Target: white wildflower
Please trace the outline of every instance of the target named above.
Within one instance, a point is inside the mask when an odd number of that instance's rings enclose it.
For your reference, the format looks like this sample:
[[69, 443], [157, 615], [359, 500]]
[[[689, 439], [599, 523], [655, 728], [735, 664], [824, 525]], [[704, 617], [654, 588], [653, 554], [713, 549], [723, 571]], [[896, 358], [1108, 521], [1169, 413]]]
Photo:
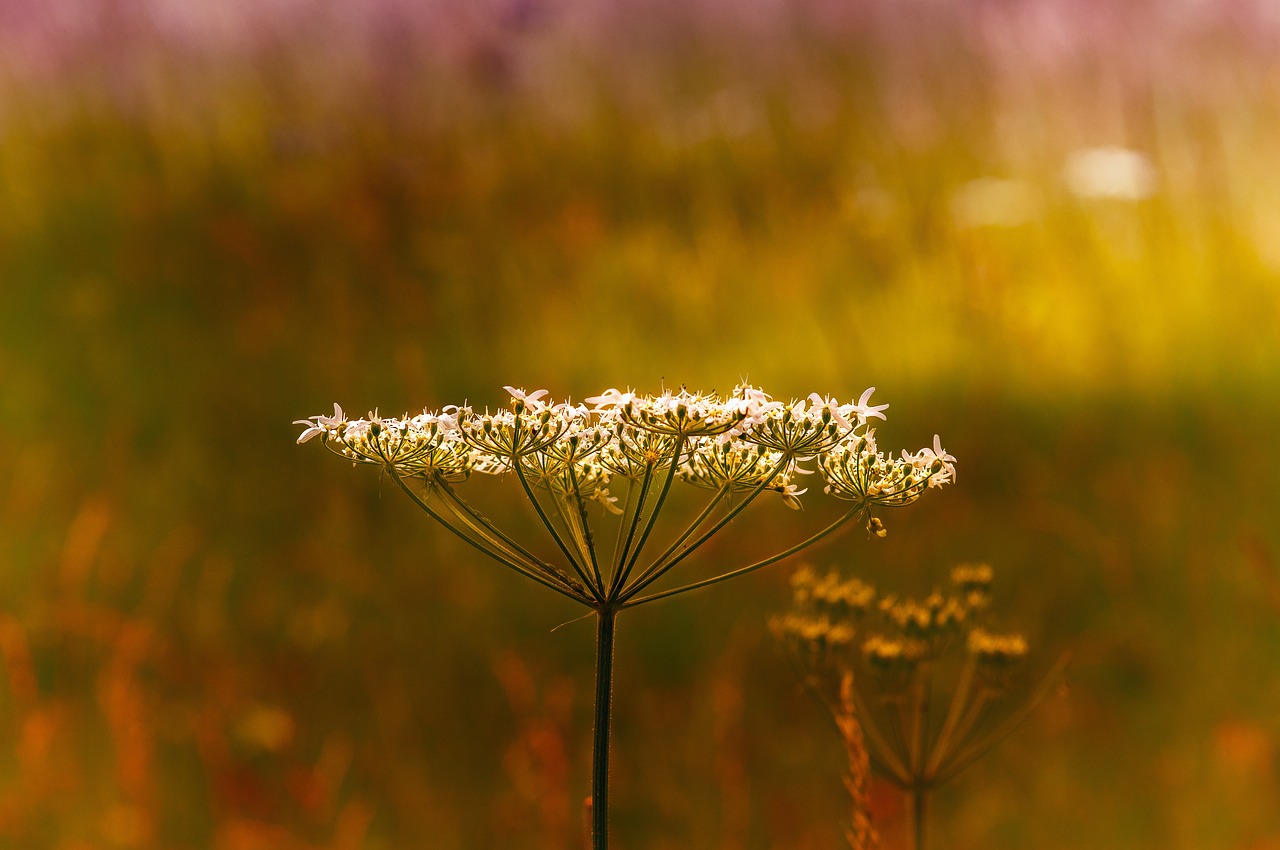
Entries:
[[866, 389], [862, 394], [857, 402], [851, 406], [850, 412], [855, 413], [860, 423], [865, 424], [868, 419], [873, 417], [882, 419], [886, 418], [882, 412], [888, 408], [888, 404], [872, 406], [867, 403], [875, 390], [874, 386]]
[[345, 414], [340, 406], [335, 402], [333, 417], [319, 415], [306, 419], [293, 421], [293, 424], [307, 426], [296, 442], [302, 444], [317, 436], [331, 434], [339, 428], [346, 420]]

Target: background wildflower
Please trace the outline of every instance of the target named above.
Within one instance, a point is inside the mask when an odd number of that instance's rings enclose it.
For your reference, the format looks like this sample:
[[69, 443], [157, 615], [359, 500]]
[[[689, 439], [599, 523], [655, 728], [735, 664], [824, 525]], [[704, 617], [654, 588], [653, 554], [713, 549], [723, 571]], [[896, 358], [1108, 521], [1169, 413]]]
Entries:
[[[987, 597], [979, 599], [974, 594], [990, 592], [991, 567], [962, 565], [952, 571], [953, 594], [936, 590], [920, 601], [883, 595], [877, 602], [875, 589], [855, 579], [842, 579], [833, 571], [820, 579], [811, 569], [802, 568], [792, 578], [792, 606], [786, 615], [770, 619], [770, 626], [799, 670], [807, 686], [828, 709], [843, 737], [851, 768], [846, 783], [854, 802], [853, 824], [847, 836], [855, 849], [875, 840], [866, 795], [871, 764], [904, 792], [909, 802], [911, 847], [926, 847], [928, 802], [934, 790], [960, 773], [1013, 730], [1040, 701], [1061, 672], [1066, 659], [1061, 659], [1034, 685], [1017, 675], [1029, 655], [1029, 643], [1023, 635], [993, 633], [976, 622], [987, 617]], [[981, 603], [971, 608], [965, 596]]]

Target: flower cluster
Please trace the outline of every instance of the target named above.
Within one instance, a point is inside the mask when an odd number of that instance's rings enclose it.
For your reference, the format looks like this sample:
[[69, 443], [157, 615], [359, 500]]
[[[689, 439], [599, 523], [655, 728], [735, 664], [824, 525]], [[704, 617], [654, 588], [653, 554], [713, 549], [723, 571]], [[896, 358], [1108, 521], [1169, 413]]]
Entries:
[[893, 459], [878, 451], [869, 419], [882, 418], [886, 405], [869, 405], [870, 388], [856, 402], [842, 403], [818, 394], [783, 404], [755, 387], [742, 385], [727, 397], [681, 390], [648, 397], [612, 388], [579, 404], [549, 401], [547, 390], [528, 392], [509, 386], [510, 406], [492, 413], [456, 406], [391, 419], [374, 414], [350, 420], [337, 404], [332, 416], [320, 415], [295, 423], [305, 426], [298, 443], [318, 437], [332, 450], [351, 461], [393, 468], [399, 475], [424, 479], [430, 484], [462, 481], [473, 473], [502, 474], [517, 472], [534, 485], [559, 494], [578, 494], [613, 508], [610, 479], [643, 480], [674, 465], [676, 477], [695, 486], [734, 493], [769, 491], [779, 493], [786, 507], [801, 508], [802, 476], [819, 470], [825, 479], [824, 492], [857, 505], [870, 521], [872, 509], [910, 504], [926, 490], [955, 480], [955, 461], [935, 438], [933, 447]]
[[851, 628], [870, 632], [859, 645], [871, 671], [915, 671], [920, 665], [937, 659], [955, 646], [962, 646], [981, 668], [1011, 667], [1027, 655], [1027, 643], [1021, 636], [993, 634], [982, 625], [990, 602], [991, 569], [989, 565], [959, 565], [951, 572], [951, 593], [936, 590], [921, 600], [887, 595], [877, 598], [876, 589], [856, 579], [842, 579], [836, 571], [820, 577], [807, 567], [799, 570], [792, 579], [793, 597], [791, 612], [772, 621], [775, 633], [792, 644], [816, 641], [829, 646], [824, 630], [837, 630], [842, 638], [841, 643], [852, 644]]
[[[873, 387], [848, 404], [818, 394], [784, 403], [753, 386], [741, 385], [726, 397], [682, 390], [647, 396], [611, 388], [580, 403], [551, 400], [548, 391], [506, 387], [511, 403], [495, 412], [454, 405], [413, 415], [350, 419], [336, 403], [332, 415], [316, 415], [294, 423], [304, 427], [297, 443], [316, 440], [346, 460], [378, 467], [421, 509], [487, 558], [595, 612], [597, 623], [597, 663], [591, 823], [594, 848], [607, 847], [608, 752], [614, 625], [622, 610], [736, 578], [789, 557], [827, 537], [856, 517], [866, 519], [868, 530], [883, 537], [883, 525], [872, 510], [911, 504], [927, 490], [954, 480], [956, 460], [941, 449], [937, 436], [933, 446], [895, 460], [877, 452], [871, 420], [884, 418], [885, 405], [870, 405]], [[732, 522], [760, 496], [777, 492], [783, 505], [800, 510], [803, 477], [821, 472], [825, 491], [850, 504], [846, 512], [799, 543], [749, 563], [668, 589], [647, 591]], [[499, 527], [461, 494], [460, 484], [478, 474], [514, 478], [559, 553], [550, 556]], [[858, 633], [844, 619], [871, 606], [872, 589], [832, 578], [811, 583], [806, 596], [822, 619], [793, 618], [790, 625], [805, 641], [836, 650], [849, 647]], [[676, 480], [708, 493], [705, 505], [682, 528], [654, 531]], [[597, 502], [616, 525], [612, 550], [602, 546], [588, 507]], [[870, 770], [864, 754], [853, 768], [864, 793]], [[646, 552], [646, 546], [665, 537], [660, 553]], [[846, 733], [856, 741], [856, 726]]]
[[[1030, 646], [1022, 635], [989, 630], [992, 570], [987, 564], [954, 567], [949, 592], [936, 591], [920, 600], [877, 595], [874, 589], [856, 579], [843, 579], [834, 571], [822, 577], [805, 567], [794, 575], [791, 610], [770, 620], [771, 628], [843, 727], [857, 718], [870, 743], [872, 758], [904, 790], [934, 787], [955, 775], [1006, 734], [1044, 694], [1062, 666], [1060, 661], [1022, 701], [1010, 700], [1021, 683]], [[836, 699], [834, 691], [848, 689], [848, 699]]]
[[[637, 605], [739, 576], [786, 558], [826, 537], [851, 519], [862, 518], [871, 532], [883, 537], [884, 527], [874, 510], [911, 504], [929, 489], [954, 480], [954, 461], [935, 437], [933, 447], [892, 459], [877, 450], [871, 420], [883, 419], [886, 406], [869, 403], [874, 387], [848, 403], [816, 394], [784, 403], [753, 386], [741, 385], [726, 397], [682, 389], [649, 396], [611, 388], [580, 403], [552, 400], [547, 390], [530, 391], [507, 386], [511, 403], [495, 411], [453, 405], [394, 418], [373, 413], [351, 420], [337, 404], [332, 415], [318, 415], [294, 423], [305, 427], [297, 442], [316, 440], [347, 460], [381, 467], [417, 505], [459, 537], [497, 562], [582, 604], [604, 611]], [[805, 477], [821, 473], [825, 491], [850, 504], [845, 514], [803, 542], [759, 561], [683, 586], [638, 596], [725, 528], [756, 498], [775, 492], [784, 506], [800, 510]], [[562, 557], [550, 561], [519, 543], [468, 502], [455, 486], [477, 474], [515, 478]], [[673, 484], [678, 480], [710, 493], [707, 504], [658, 556], [640, 560]], [[613, 552], [602, 551], [588, 511], [593, 502], [618, 521]]]

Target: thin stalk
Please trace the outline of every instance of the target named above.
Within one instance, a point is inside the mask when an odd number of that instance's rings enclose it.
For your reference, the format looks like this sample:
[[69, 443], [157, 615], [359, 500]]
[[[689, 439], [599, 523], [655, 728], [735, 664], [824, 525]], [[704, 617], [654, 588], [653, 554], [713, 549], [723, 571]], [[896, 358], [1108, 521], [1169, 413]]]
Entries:
[[926, 830], [928, 797], [929, 789], [922, 785], [916, 785], [910, 793], [910, 806], [912, 813], [912, 847], [916, 850], [926, 850]]
[[835, 531], [862, 509], [856, 506], [831, 524], [803, 542], [770, 557], [741, 568], [710, 578], [672, 589], [635, 599], [634, 595], [661, 576], [656, 574], [642, 583], [638, 582], [622, 597], [622, 607], [631, 607], [707, 586], [748, 573], [789, 557], [816, 543]]
[[437, 473], [432, 476], [436, 486], [455, 504], [513, 550], [534, 563], [540, 563], [540, 559], [505, 533], [483, 514], [464, 500], [441, 474]]
[[650, 511], [643, 531], [634, 549], [630, 553], [619, 582], [619, 587], [624, 589], [627, 580], [637, 561], [652, 531], [659, 513], [673, 483], [686, 438], [681, 437], [677, 439], [669, 468], [661, 490], [656, 501]]
[[888, 727], [893, 740], [894, 750], [904, 767], [903, 775], [905, 779], [901, 787], [908, 791], [914, 781], [914, 776], [909, 764], [910, 760], [909, 746], [907, 742], [905, 713], [906, 695], [902, 694], [890, 700], [891, 704], [888, 713]]
[[[582, 566], [566, 544], [546, 514], [528, 482], [520, 463], [519, 458], [513, 455], [512, 464], [528, 500], [533, 506], [538, 516], [566, 558], [580, 576], [584, 576]], [[602, 601], [595, 588], [591, 588], [592, 594], [597, 602]]]
[[598, 595], [602, 596], [606, 593], [605, 586], [594, 544], [594, 537], [591, 530], [584, 500], [581, 493], [574, 467], [570, 463], [569, 474], [572, 492], [576, 502], [578, 520], [580, 527], [578, 531], [583, 538], [594, 576]]
[[558, 574], [553, 567], [496, 529], [490, 521], [460, 498], [454, 493], [441, 489], [442, 479], [436, 477], [426, 484], [444, 496], [441, 500], [453, 516], [476, 537], [484, 541], [495, 550], [501, 552], [509, 558], [552, 575]]
[[[613, 598], [616, 593], [616, 582], [620, 574], [620, 565], [618, 561], [618, 557], [622, 550], [623, 541], [627, 526], [626, 517], [632, 509], [632, 499], [635, 494], [635, 479], [627, 477], [627, 488], [623, 504], [623, 511], [622, 518], [619, 522], [613, 552], [613, 559], [611, 565], [609, 588], [607, 598]], [[634, 525], [631, 530], [634, 532]]]
[[931, 779], [938, 771], [944, 758], [951, 752], [953, 740], [962, 740], [954, 737], [969, 699], [976, 667], [976, 657], [971, 654], [966, 662], [952, 697], [942, 729], [932, 745], [924, 775]]
[[[939, 767], [938, 772], [939, 779], [954, 776], [958, 771], [955, 764], [966, 759], [972, 761], [971, 755], [975, 750], [975, 743], [971, 738], [993, 714], [993, 703], [994, 693], [983, 688], [977, 694], [958, 728], [956, 739], [958, 744], [954, 751], [946, 755]], [[993, 732], [982, 740], [991, 740], [992, 745], [1000, 738]]]
[[[519, 437], [520, 414], [518, 412], [514, 419], [513, 432], [513, 440], [509, 458], [524, 491], [540, 519], [566, 558], [574, 567], [575, 571], [582, 577], [585, 564], [579, 563], [549, 519], [528, 482], [521, 463], [522, 456], [531, 452], [519, 453], [521, 447]], [[593, 596], [600, 602], [599, 594], [595, 588], [591, 588]], [[584, 580], [590, 586], [589, 581]]]
[[[864, 731], [871, 737], [876, 752], [868, 750], [869, 757], [875, 766], [885, 773], [901, 787], [906, 787], [910, 781], [905, 770], [885, 742], [878, 729], [868, 727], [870, 717], [855, 689], [852, 693], [856, 714]], [[838, 727], [840, 723], [841, 710], [822, 690], [820, 686], [813, 681], [792, 651], [788, 650], [786, 654], [795, 671], [802, 681], [806, 690], [831, 716]]]
[[910, 749], [910, 764], [913, 775], [919, 778], [924, 774], [927, 751], [927, 743], [931, 694], [932, 674], [927, 664], [921, 669], [921, 674], [913, 690], [910, 723], [911, 735], [909, 743]]
[[[1020, 710], [1004, 721], [984, 738], [971, 745], [946, 763], [940, 768], [939, 783], [947, 781], [966, 768], [1016, 729], [1046, 697], [1069, 660], [1069, 655], [1063, 654], [1046, 675], [1030, 698], [1026, 701]], [[963, 734], [969, 734], [968, 728]]]
[[[910, 782], [910, 774], [906, 766], [899, 757], [900, 749], [895, 750], [875, 720], [875, 716], [863, 699], [859, 690], [855, 686], [850, 693], [857, 713], [861, 720], [864, 732], [872, 745], [871, 754], [874, 761], [901, 787], [906, 787]], [[891, 711], [889, 717], [889, 733], [895, 735], [895, 722]]]
[[585, 594], [585, 589], [576, 588], [562, 579], [554, 581], [540, 574], [531, 572], [516, 562], [509, 559], [471, 538], [443, 517], [422, 498], [404, 483], [399, 475], [393, 469], [392, 477], [405, 493], [422, 509], [438, 522], [458, 537], [492, 559], [520, 574], [561, 594], [577, 602], [588, 605], [592, 604], [592, 599]]
[[701, 546], [730, 522], [759, 496], [788, 463], [793, 462], [784, 456], [770, 471], [757, 486], [750, 490], [745, 498], [709, 529], [664, 564], [661, 559], [650, 566], [624, 595], [624, 599], [657, 579], [677, 565]]
[[625, 568], [634, 538], [641, 518], [651, 485], [655, 464], [647, 463], [641, 485], [639, 495], [629, 520], [624, 516], [622, 524], [628, 527], [627, 536], [625, 542], [620, 550], [615, 551], [609, 598], [615, 598], [624, 578]]
[[[551, 498], [557, 514], [575, 545], [580, 550], [581, 564], [586, 564], [588, 547], [585, 539], [571, 519], [571, 510], [568, 506], [568, 498], [552, 493]], [[584, 567], [580, 567], [578, 560], [572, 563], [575, 572], [586, 586], [590, 588], [594, 597], [598, 600], [602, 599], [600, 585], [587, 574]]]
[[726, 485], [718, 489], [711, 500], [685, 530], [636, 580], [636, 586], [648, 583], [649, 577], [659, 570], [663, 569], [666, 563], [677, 551], [684, 542], [697, 531], [720, 503], [730, 492], [730, 488]]
[[618, 609], [606, 606], [598, 609], [596, 680], [595, 685], [595, 719], [593, 741], [593, 761], [591, 811], [593, 850], [608, 850], [608, 784], [610, 725], [615, 624]]

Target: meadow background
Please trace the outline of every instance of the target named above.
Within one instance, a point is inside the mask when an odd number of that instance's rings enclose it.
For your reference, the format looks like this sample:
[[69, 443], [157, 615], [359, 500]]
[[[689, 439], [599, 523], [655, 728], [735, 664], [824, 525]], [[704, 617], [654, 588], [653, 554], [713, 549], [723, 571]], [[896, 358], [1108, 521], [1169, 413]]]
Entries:
[[[901, 592], [927, 592], [956, 561], [991, 561], [1003, 621], [1026, 632], [1044, 664], [1070, 650], [1067, 680], [1014, 736], [938, 796], [932, 829], [938, 848], [1280, 848], [1280, 167], [1280, 13], [1270, 1], [948, 0], [498, 0], [449, 2], [0, 0], [0, 849], [559, 849], [578, 846], [589, 771], [593, 633], [571, 605], [464, 551], [383, 481], [295, 441], [293, 420], [317, 413], [504, 403], [504, 383], [582, 398], [606, 387], [730, 389], [744, 376], [781, 397], [819, 392], [892, 403], [881, 443], [914, 450], [939, 433], [960, 464], [956, 485], [886, 519], [886, 540], [853, 531], [805, 558]], [[618, 848], [834, 849], [846, 815], [838, 737], [768, 636], [766, 618], [786, 606], [793, 563], [626, 615], [620, 625], [615, 704], [614, 835]], [[796, 539], [833, 509], [814, 492], [803, 515], [763, 510], [713, 551], [726, 563]], [[887, 785], [874, 794], [887, 848], [900, 839], [901, 805]], [[1129, 151], [1126, 168], [1080, 176], [1081, 151]], [[517, 499], [496, 496], [494, 512], [534, 533]]]

